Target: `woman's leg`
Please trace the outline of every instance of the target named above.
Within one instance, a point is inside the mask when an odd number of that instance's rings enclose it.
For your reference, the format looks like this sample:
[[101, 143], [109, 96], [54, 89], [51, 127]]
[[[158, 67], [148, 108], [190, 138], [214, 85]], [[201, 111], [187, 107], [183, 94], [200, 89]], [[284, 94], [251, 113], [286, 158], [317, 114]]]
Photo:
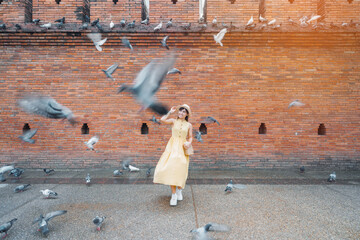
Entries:
[[172, 185], [170, 186], [171, 188], [172, 194], [175, 194], [176, 192], [176, 186]]

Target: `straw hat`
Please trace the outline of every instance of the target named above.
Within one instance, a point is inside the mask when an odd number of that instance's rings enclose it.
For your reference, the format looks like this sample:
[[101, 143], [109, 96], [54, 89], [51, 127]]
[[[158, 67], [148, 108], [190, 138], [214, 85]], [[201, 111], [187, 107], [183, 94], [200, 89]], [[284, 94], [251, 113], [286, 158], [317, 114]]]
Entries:
[[186, 104], [182, 104], [182, 105], [177, 106], [177, 110], [178, 110], [182, 107], [186, 109], [188, 111], [188, 115], [190, 118], [191, 114], [191, 110], [190, 107]]

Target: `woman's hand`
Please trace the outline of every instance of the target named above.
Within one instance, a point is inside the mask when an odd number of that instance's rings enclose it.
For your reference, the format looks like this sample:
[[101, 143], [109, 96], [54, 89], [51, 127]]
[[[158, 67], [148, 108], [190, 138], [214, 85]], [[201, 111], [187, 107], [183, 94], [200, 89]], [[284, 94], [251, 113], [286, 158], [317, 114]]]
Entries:
[[185, 149], [188, 149], [191, 145], [191, 143], [189, 142], [185, 142], [183, 146], [184, 146]]
[[170, 114], [175, 112], [176, 111], [176, 107], [174, 105], [169, 112]]

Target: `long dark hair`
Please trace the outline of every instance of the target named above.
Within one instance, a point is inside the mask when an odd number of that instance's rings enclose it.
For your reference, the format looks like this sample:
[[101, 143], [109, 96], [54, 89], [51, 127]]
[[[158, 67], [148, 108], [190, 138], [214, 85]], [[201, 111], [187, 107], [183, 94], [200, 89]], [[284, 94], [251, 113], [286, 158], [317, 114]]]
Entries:
[[187, 117], [186, 115], [185, 119], [188, 123], [188, 121], [189, 111], [185, 108], [184, 107], [180, 107], [179, 110], [180, 111], [184, 109], [185, 109], [187, 113]]

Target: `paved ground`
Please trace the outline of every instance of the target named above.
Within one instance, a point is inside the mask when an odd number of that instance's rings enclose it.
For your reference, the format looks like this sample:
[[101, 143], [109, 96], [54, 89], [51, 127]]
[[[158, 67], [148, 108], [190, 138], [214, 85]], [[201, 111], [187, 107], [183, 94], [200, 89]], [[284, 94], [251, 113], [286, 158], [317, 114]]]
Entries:
[[[127, 173], [115, 179], [111, 176], [112, 170], [59, 170], [54, 175], [46, 177], [40, 170], [26, 170], [21, 180], [10, 178], [0, 185], [0, 224], [14, 218], [18, 218], [6, 239], [43, 239], [37, 229], [37, 225], [30, 224], [39, 214], [57, 210], [67, 210], [68, 214], [50, 220], [50, 230], [49, 239], [159, 239], [167, 240], [180, 239], [191, 239], [190, 230], [210, 222], [225, 224], [231, 228], [231, 232], [212, 234], [217, 239], [360, 239], [360, 171], [337, 172], [338, 181], [332, 184], [326, 183], [328, 172], [308, 172], [301, 174], [293, 170], [249, 170], [225, 171], [190, 171], [188, 184], [184, 191], [184, 200], [175, 207], [169, 207], [170, 191], [168, 186], [150, 184], [152, 179], [145, 178], [143, 170], [139, 173]], [[237, 189], [231, 194], [224, 194], [225, 183], [231, 178], [247, 187], [243, 189]], [[97, 232], [91, 219], [97, 215], [105, 215], [107, 218], [101, 232]], [[59, 194], [58, 199], [44, 199], [38, 190], [46, 188], [52, 189]], [[14, 193], [13, 189], [21, 183], [32, 183], [31, 188], [23, 193]], [[94, 183], [87, 188], [84, 178], [87, 172], [90, 172]]]

